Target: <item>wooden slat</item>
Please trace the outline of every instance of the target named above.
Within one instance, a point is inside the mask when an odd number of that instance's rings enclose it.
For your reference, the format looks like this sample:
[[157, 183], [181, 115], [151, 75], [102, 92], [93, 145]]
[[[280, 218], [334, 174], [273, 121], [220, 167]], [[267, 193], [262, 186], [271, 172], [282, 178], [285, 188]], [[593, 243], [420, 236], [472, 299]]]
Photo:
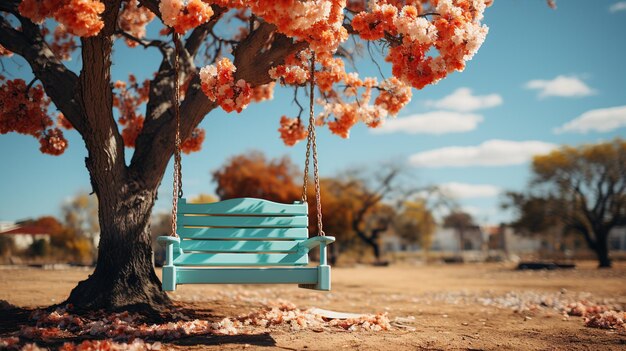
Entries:
[[218, 227], [248, 227], [252, 228], [261, 227], [277, 227], [282, 228], [307, 227], [308, 223], [308, 218], [304, 216], [276, 217], [258, 217], [236, 216], [178, 216], [178, 220], [177, 224], [180, 226], [195, 226]]
[[262, 241], [258, 240], [254, 241], [234, 240], [183, 240], [180, 245], [184, 252], [192, 251], [215, 252], [247, 252], [251, 253], [270, 252], [293, 252], [297, 251], [299, 241]]
[[231, 199], [213, 203], [205, 204], [189, 204], [184, 198], [179, 200], [178, 209], [178, 214], [199, 214], [222, 215], [251, 215], [272, 216], [305, 215], [309, 212], [307, 204], [298, 203], [296, 204], [288, 204], [278, 203], [261, 199], [253, 198], [243, 198]]
[[313, 268], [301, 267], [299, 268], [252, 268], [248, 269], [234, 268], [217, 269], [179, 268], [176, 275], [177, 284], [191, 284], [195, 283], [212, 284], [317, 284], [318, 276], [318, 268]]
[[308, 237], [308, 230], [305, 228], [185, 228], [179, 227], [177, 231], [180, 238], [195, 239], [232, 239], [237, 240], [274, 239], [282, 240], [285, 239], [298, 239], [303, 240]]
[[308, 263], [308, 254], [281, 254], [277, 253], [273, 254], [236, 253], [218, 253], [214, 254], [202, 253], [183, 253], [174, 260], [174, 265], [179, 266], [282, 266], [305, 265]]

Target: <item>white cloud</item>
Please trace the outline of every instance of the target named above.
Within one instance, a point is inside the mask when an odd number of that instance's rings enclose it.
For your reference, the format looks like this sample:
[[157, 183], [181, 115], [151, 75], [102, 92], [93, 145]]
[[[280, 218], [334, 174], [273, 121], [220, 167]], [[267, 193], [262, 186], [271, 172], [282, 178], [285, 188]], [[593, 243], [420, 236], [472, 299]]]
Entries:
[[554, 130], [555, 133], [573, 132], [586, 133], [590, 131], [603, 132], [608, 132], [622, 127], [626, 127], [626, 106], [619, 106], [617, 107], [591, 110], [584, 113]]
[[381, 127], [372, 130], [372, 132], [378, 134], [387, 133], [402, 132], [410, 134], [434, 134], [438, 135], [442, 134], [466, 132], [471, 131], [476, 129], [478, 124], [483, 121], [483, 117], [477, 114], [473, 114], [444, 111], [433, 111], [425, 113], [407, 116], [394, 119], [387, 119]]
[[511, 141], [494, 139], [486, 141], [477, 146], [457, 147], [459, 146], [441, 148], [413, 154], [409, 159], [410, 164], [420, 167], [436, 168], [441, 167], [493, 166], [501, 166], [522, 164], [529, 161], [534, 155], [546, 153], [557, 147], [557, 145], [539, 141]]
[[626, 11], [626, 1], [620, 1], [610, 6], [609, 9], [610, 12], [613, 13], [621, 11]]
[[526, 83], [525, 88], [530, 89], [539, 90], [539, 97], [548, 97], [552, 96], [563, 97], [579, 97], [588, 96], [596, 93], [579, 78], [575, 76], [565, 76], [561, 75], [551, 80], [532, 80]]
[[480, 96], [474, 95], [472, 94], [472, 90], [468, 88], [459, 88], [449, 95], [439, 100], [429, 100], [424, 103], [428, 106], [441, 109], [453, 110], [463, 112], [468, 112], [497, 106], [502, 104], [503, 100], [501, 96], [497, 94], [492, 94]]
[[496, 196], [500, 193], [501, 189], [495, 186], [486, 184], [472, 184], [453, 182], [441, 184], [439, 186], [443, 193], [448, 196], [459, 199], [476, 198], [492, 197]]

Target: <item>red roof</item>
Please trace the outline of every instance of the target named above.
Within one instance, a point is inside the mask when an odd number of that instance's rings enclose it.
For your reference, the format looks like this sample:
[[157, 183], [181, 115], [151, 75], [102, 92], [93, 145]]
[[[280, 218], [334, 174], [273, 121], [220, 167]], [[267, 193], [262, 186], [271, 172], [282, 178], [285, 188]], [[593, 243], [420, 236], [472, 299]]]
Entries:
[[0, 235], [13, 235], [26, 234], [31, 235], [46, 234], [50, 234], [50, 230], [44, 227], [35, 225], [23, 225], [9, 230], [0, 232]]

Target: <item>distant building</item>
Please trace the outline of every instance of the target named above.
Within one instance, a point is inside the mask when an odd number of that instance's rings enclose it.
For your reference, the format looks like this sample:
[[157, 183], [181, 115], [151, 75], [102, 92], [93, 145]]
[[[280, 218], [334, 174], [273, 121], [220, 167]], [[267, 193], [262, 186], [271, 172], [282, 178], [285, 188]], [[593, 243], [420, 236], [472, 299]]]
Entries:
[[[480, 251], [486, 248], [486, 236], [480, 228], [476, 226], [465, 230], [463, 234], [463, 239], [461, 240], [460, 235], [457, 230], [449, 228], [438, 227], [433, 235], [433, 239], [430, 251], [454, 252], [467, 251]], [[384, 233], [381, 237], [381, 244], [384, 252], [397, 252], [418, 251], [422, 249], [418, 243], [411, 243], [407, 242], [390, 230]]]
[[621, 227], [613, 228], [609, 234], [609, 250], [616, 251], [626, 251], [626, 225]]
[[[488, 225], [472, 227], [464, 231], [462, 239], [457, 229], [438, 227], [435, 232], [430, 250], [432, 252], [439, 252], [445, 255], [461, 256], [465, 259], [474, 260], [486, 259], [494, 255], [507, 259], [518, 259], [522, 257], [533, 257], [537, 255], [549, 257], [576, 258], [574, 257], [594, 258], [595, 254], [589, 250], [582, 235], [565, 235], [559, 230], [543, 235], [524, 235], [507, 226]], [[381, 235], [380, 242], [383, 253], [408, 253], [422, 250], [419, 244], [407, 242], [396, 234], [392, 229]], [[610, 252], [626, 251], [626, 227], [619, 227], [613, 229], [609, 235], [609, 248]]]
[[26, 249], [36, 241], [42, 239], [50, 243], [50, 234], [47, 228], [46, 228], [32, 224], [17, 225], [19, 224], [9, 224], [4, 222], [0, 228], [0, 236], [11, 238], [14, 244], [16, 249], [21, 250]]

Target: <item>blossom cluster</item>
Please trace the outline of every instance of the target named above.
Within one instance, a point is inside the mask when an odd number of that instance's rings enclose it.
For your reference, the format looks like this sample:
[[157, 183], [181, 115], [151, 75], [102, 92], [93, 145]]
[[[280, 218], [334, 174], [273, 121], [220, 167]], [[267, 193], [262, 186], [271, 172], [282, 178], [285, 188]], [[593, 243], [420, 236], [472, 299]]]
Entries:
[[162, 17], [163, 23], [170, 27], [174, 28], [176, 32], [183, 34], [188, 30], [196, 27], [204, 23], [208, 22], [214, 13], [209, 3], [202, 0], [189, 0], [184, 2], [183, 0], [161, 0], [159, 7]]
[[[358, 122], [362, 122], [371, 127], [376, 127], [383, 123], [384, 119], [389, 115], [394, 116], [410, 101], [412, 95], [410, 87], [395, 77], [387, 79], [380, 83], [374, 78], [365, 78], [361, 79], [357, 73], [346, 73], [344, 63], [342, 59], [326, 55], [321, 55], [317, 57], [318, 68], [315, 73], [315, 84], [323, 98], [317, 101], [323, 108], [323, 112], [318, 116], [317, 125], [327, 125], [331, 132], [344, 138], [348, 138], [350, 129]], [[276, 66], [269, 71], [270, 77], [276, 79], [283, 85], [303, 86], [310, 78], [310, 62], [312, 54], [309, 48], [287, 57], [284, 64]], [[290, 146], [306, 138], [307, 134], [299, 119], [291, 119], [283, 116], [280, 121], [279, 133], [285, 144]], [[373, 90], [379, 91], [377, 97], [372, 101]]]
[[115, 94], [113, 98], [113, 106], [117, 108], [119, 112], [119, 117], [118, 122], [123, 128], [121, 133], [126, 147], [134, 147], [137, 138], [143, 128], [145, 118], [142, 114], [138, 113], [139, 107], [143, 104], [148, 101], [149, 89], [149, 80], [145, 80], [140, 86], [135, 76], [131, 74], [129, 77], [129, 83], [117, 80], [114, 85], [115, 90]]
[[56, 155], [62, 154], [65, 150], [68, 144], [61, 130], [57, 128], [53, 128], [53, 121], [48, 115], [48, 110], [50, 103], [50, 99], [46, 96], [43, 88], [40, 84], [28, 86], [24, 80], [18, 79], [5, 81], [4, 77], [0, 76], [0, 134], [5, 134], [9, 132], [16, 132], [22, 134], [30, 135], [38, 139], [40, 143], [40, 151], [47, 154]]
[[[331, 132], [343, 138], [348, 138], [350, 129], [358, 122], [363, 122], [369, 127], [374, 128], [380, 126], [388, 116], [394, 116], [410, 101], [412, 94], [410, 87], [394, 77], [387, 79], [380, 83], [374, 78], [360, 79], [357, 73], [350, 73], [345, 76], [344, 81], [346, 86], [340, 94], [334, 91], [326, 94], [324, 100], [320, 99], [318, 103], [323, 107], [323, 112], [318, 115], [318, 125], [326, 124]], [[372, 99], [372, 93], [375, 88], [379, 92], [374, 102], [370, 103]]]
[[269, 73], [270, 78], [280, 81], [282, 85], [304, 85], [310, 78], [309, 61], [312, 57], [309, 49], [293, 54], [287, 56], [284, 63], [271, 68], [268, 73]]
[[346, 0], [310, 0], [306, 1], [296, 0], [254, 0], [250, 1], [238, 0], [211, 0], [210, 2], [219, 6], [236, 9], [243, 9], [248, 8], [258, 17], [262, 18], [266, 22], [276, 25], [278, 31], [288, 36], [307, 41], [312, 49], [317, 52], [334, 52], [342, 42], [346, 40], [348, 36], [347, 30], [342, 25], [344, 18], [343, 12], [346, 4]]
[[[119, 28], [137, 38], [141, 38], [145, 37], [147, 24], [151, 22], [155, 17], [154, 13], [147, 8], [139, 5], [138, 0], [126, 0], [123, 5], [123, 7], [118, 18], [118, 22]], [[135, 47], [139, 44], [133, 40], [126, 39], [125, 42], [130, 47]]]
[[203, 67], [200, 71], [201, 87], [203, 91], [211, 101], [217, 102], [226, 112], [230, 112], [235, 111], [240, 112], [252, 101], [252, 88], [248, 83], [241, 79], [235, 81], [235, 74], [236, 68], [228, 58], [223, 58], [214, 65], [210, 65]]
[[74, 37], [69, 33], [67, 29], [63, 24], [58, 24], [55, 28], [52, 35], [52, 39], [49, 43], [49, 46], [57, 58], [61, 60], [70, 60], [72, 53], [77, 47]]
[[272, 100], [274, 96], [275, 82], [270, 83], [256, 86], [252, 88], [252, 95], [251, 97], [252, 101], [259, 102], [267, 100]]
[[53, 18], [58, 22], [66, 27], [69, 32], [77, 36], [86, 37], [97, 35], [104, 26], [104, 23], [100, 17], [106, 6], [98, 0], [24, 0], [19, 4], [19, 10], [21, 15], [30, 19], [34, 22], [40, 24], [47, 18]]
[[300, 118], [289, 118], [286, 116], [282, 116], [280, 120], [280, 128], [278, 129], [280, 136], [283, 141], [285, 145], [292, 146], [298, 142], [305, 139], [308, 135], [308, 132]]
[[[354, 19], [353, 27], [363, 39], [369, 40], [384, 39], [390, 42], [391, 47], [385, 61], [391, 62], [393, 75], [415, 88], [420, 89], [429, 84], [436, 83], [452, 72], [464, 70], [467, 61], [471, 59], [481, 46], [489, 29], [481, 23], [483, 13], [489, 1], [483, 0], [439, 0], [432, 2], [434, 6], [433, 20], [429, 22], [417, 7], [408, 5], [401, 8], [388, 4], [379, 4], [375, 0], [372, 12], [357, 14]], [[427, 56], [431, 49], [436, 49], [439, 53], [437, 57]]]
[[186, 140], [182, 142], [181, 146], [181, 150], [186, 154], [191, 154], [189, 153], [200, 151], [202, 144], [205, 139], [206, 135], [205, 130], [201, 128], [195, 128], [192, 132], [190, 136]]

